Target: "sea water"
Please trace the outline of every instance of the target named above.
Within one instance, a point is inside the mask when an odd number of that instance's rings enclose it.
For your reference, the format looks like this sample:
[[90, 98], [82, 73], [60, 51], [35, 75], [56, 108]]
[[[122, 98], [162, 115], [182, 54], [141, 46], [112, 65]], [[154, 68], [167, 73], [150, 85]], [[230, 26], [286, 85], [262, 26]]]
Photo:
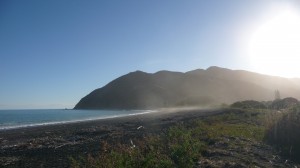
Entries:
[[135, 110], [75, 110], [53, 109], [42, 109], [36, 110], [38, 109], [31, 110], [25, 109], [27, 110], [0, 110], [0, 130], [12, 129], [16, 128], [29, 127], [45, 125], [49, 125], [67, 123], [84, 121], [101, 119], [119, 117], [149, 113], [155, 111]]

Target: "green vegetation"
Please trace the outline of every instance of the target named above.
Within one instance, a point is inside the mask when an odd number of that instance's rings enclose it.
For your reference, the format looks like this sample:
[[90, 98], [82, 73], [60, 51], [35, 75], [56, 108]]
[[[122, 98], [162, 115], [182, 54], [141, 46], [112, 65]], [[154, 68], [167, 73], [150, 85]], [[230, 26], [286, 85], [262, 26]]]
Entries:
[[[289, 97], [281, 99], [278, 92], [276, 99], [272, 102], [271, 102], [269, 106], [262, 106], [264, 104], [256, 101], [249, 101], [237, 102], [231, 105], [231, 107], [236, 107], [244, 109], [258, 109], [262, 109], [260, 111], [262, 115], [261, 120], [265, 128], [264, 137], [264, 142], [272, 145], [276, 147], [281, 153], [285, 157], [297, 162], [300, 162], [300, 107], [299, 102], [296, 98]], [[232, 133], [231, 131], [227, 133]], [[268, 109], [264, 108], [268, 107]], [[261, 135], [258, 136], [261, 137]]]
[[113, 145], [106, 142], [102, 143], [102, 150], [98, 156], [88, 156], [85, 158], [71, 159], [71, 167], [193, 167], [206, 151], [209, 145], [213, 144], [225, 137], [233, 137], [249, 139], [256, 141], [262, 141], [264, 134], [264, 127], [261, 125], [257, 125], [257, 121], [262, 113], [233, 110], [232, 112], [203, 119], [195, 119], [190, 121], [179, 123], [170, 127], [163, 133], [146, 137], [140, 140], [134, 140], [134, 145], [123, 144]]
[[294, 98], [290, 97], [286, 97], [288, 98], [281, 99], [277, 99], [273, 101], [270, 108], [273, 109], [279, 110], [284, 109], [288, 109], [293, 107], [299, 104], [298, 100]]
[[268, 107], [265, 104], [257, 101], [251, 100], [247, 100], [245, 101], [237, 102], [232, 104], [231, 107], [237, 108], [248, 109], [265, 109]]
[[[204, 118], [185, 120], [169, 127], [156, 134], [152, 134], [140, 139], [135, 139], [129, 144], [110, 144], [106, 142], [102, 142], [102, 151], [99, 151], [99, 155], [93, 156], [80, 157], [76, 159], [71, 158], [71, 167], [167, 167], [194, 167], [202, 159], [207, 155], [216, 151], [211, 152], [211, 148], [216, 144], [225, 144], [224, 149], [234, 151], [234, 149], [239, 156], [241, 147], [254, 152], [262, 149], [249, 149], [257, 144], [263, 144], [267, 143], [276, 147], [285, 157], [300, 162], [300, 107], [297, 102], [291, 98], [279, 99], [274, 101], [272, 106], [267, 106], [263, 103], [255, 101], [246, 101], [234, 103], [231, 107], [226, 109], [224, 113]], [[255, 166], [259, 165], [258, 162], [253, 161], [253, 158], [248, 157], [248, 152], [245, 154], [237, 157], [243, 160], [248, 164]], [[269, 159], [265, 159], [267, 163], [273, 163]], [[275, 155], [270, 154], [270, 159]], [[279, 111], [277, 107], [281, 107]]]
[[205, 149], [205, 144], [199, 140], [199, 134], [194, 134], [193, 130], [187, 129], [184, 125], [180, 124], [175, 126], [170, 127], [166, 134], [158, 136], [150, 136], [140, 141], [136, 140], [135, 145], [127, 146], [129, 145], [120, 144], [116, 147], [110, 146], [106, 143], [102, 144], [102, 153], [96, 157], [88, 156], [87, 159], [80, 159], [77, 161], [72, 158], [72, 167], [176, 167], [174, 166], [183, 167], [192, 167], [197, 159], [201, 156], [201, 152]]
[[282, 154], [291, 159], [299, 162], [300, 160], [300, 110], [300, 106], [293, 106], [286, 110], [275, 113], [272, 114], [271, 121], [266, 132], [265, 141], [277, 147], [282, 153]]

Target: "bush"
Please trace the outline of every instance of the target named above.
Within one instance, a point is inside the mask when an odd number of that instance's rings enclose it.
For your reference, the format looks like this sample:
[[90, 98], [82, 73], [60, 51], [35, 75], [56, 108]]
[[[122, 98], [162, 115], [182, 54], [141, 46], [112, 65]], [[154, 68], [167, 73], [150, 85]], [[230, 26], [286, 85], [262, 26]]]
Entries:
[[275, 100], [272, 102], [271, 107], [272, 109], [276, 109], [277, 110], [290, 108], [299, 104], [298, 100], [294, 98], [290, 97], [287, 97], [287, 98]]
[[277, 120], [270, 126], [266, 132], [265, 139], [267, 142], [275, 146], [286, 156], [295, 161], [300, 162], [300, 106], [295, 106], [288, 111], [280, 115], [277, 114], [277, 115], [273, 117]]
[[265, 105], [262, 103], [258, 101], [250, 100], [245, 100], [247, 101], [242, 101], [233, 103], [233, 104], [230, 106], [235, 108], [250, 109], [265, 109], [267, 108], [266, 105]]
[[193, 167], [194, 164], [201, 155], [201, 151], [203, 150], [204, 145], [205, 144], [200, 141], [198, 137], [194, 136], [193, 138], [192, 130], [188, 129], [181, 125], [179, 125], [170, 128], [167, 135], [167, 143], [169, 151], [170, 156], [173, 162], [179, 167]]

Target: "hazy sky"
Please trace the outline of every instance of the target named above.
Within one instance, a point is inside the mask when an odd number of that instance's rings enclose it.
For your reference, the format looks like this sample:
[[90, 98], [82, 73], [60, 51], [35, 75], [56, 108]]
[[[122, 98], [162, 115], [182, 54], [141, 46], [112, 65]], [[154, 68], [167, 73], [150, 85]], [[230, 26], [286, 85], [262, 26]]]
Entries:
[[19, 1], [11, 0], [0, 0], [0, 109], [15, 108], [71, 108], [84, 96], [95, 89], [103, 86], [112, 80], [131, 71], [140, 70], [148, 72], [155, 72], [160, 70], [187, 71], [200, 68], [204, 69], [213, 65], [233, 69], [241, 69], [257, 71], [249, 62], [247, 47], [252, 35], [259, 27], [273, 17], [276, 13], [286, 6], [293, 6], [297, 10], [299, 6], [296, 1], [240, 0], [192, 0], [188, 1], [168, 0], [118, 0], [81, 1], [73, 0], [34, 0]]

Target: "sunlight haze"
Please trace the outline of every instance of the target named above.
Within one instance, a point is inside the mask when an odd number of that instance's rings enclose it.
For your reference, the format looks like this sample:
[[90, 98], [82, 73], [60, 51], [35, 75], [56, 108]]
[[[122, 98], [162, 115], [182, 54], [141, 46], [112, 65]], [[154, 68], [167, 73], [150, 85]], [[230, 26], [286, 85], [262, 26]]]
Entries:
[[286, 8], [275, 14], [275, 16], [262, 25], [258, 27], [254, 33], [249, 45], [249, 53], [251, 64], [257, 72], [273, 75], [279, 76], [290, 77], [299, 77], [300, 71], [299, 67], [300, 57], [300, 19], [299, 12], [292, 8]]
[[[295, 0], [273, 0], [257, 0], [245, 1], [241, 0], [185, 1], [181, 0], [151, 1], [138, 0], [120, 1], [81, 1], [77, 0], [19, 1], [1, 0], [0, 5], [0, 109], [45, 108], [72, 108], [84, 96], [93, 90], [104, 86], [111, 81], [123, 75], [137, 70], [152, 73], [162, 70], [185, 72], [197, 69], [205, 69], [211, 66], [217, 66], [235, 70], [239, 69], [278, 76], [289, 77], [300, 77], [300, 70], [298, 65], [300, 53], [300, 23], [299, 19], [300, 3]], [[277, 10], [272, 10], [275, 6]]]

